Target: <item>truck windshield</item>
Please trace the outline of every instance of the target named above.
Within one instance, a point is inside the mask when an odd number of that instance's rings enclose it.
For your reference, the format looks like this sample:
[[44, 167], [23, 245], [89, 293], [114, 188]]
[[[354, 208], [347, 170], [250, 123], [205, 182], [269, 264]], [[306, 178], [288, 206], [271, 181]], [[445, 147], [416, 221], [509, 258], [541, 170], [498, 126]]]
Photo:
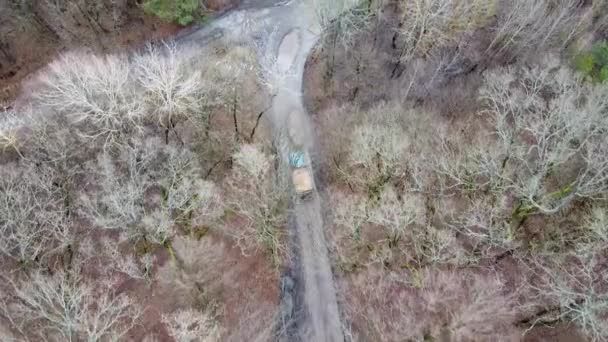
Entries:
[[291, 152], [289, 156], [289, 161], [291, 166], [295, 168], [299, 168], [304, 167], [306, 166], [305, 157], [304, 153], [301, 151], [297, 151], [295, 152]]

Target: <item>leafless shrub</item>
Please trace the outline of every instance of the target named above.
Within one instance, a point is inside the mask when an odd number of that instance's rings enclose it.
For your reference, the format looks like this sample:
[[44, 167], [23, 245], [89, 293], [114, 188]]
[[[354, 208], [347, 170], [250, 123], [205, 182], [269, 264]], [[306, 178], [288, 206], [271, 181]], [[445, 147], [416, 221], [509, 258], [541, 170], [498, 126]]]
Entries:
[[[286, 89], [287, 79], [297, 77], [297, 72], [291, 63], [284, 63], [279, 60], [279, 57], [272, 53], [262, 53], [275, 47], [270, 42], [278, 41], [285, 42], [285, 36], [281, 39], [278, 28], [273, 28], [268, 35], [267, 39], [256, 41], [253, 42], [253, 49], [262, 52], [257, 58], [258, 66], [250, 69], [256, 71], [260, 82], [273, 96], [283, 89]], [[289, 33], [291, 38], [297, 39], [297, 33], [294, 31]]]
[[94, 341], [109, 339], [121, 339], [137, 322], [141, 310], [126, 294], [118, 294], [112, 289], [113, 285], [111, 281], [106, 281], [94, 283], [86, 282], [77, 274], [71, 273], [59, 272], [53, 275], [47, 275], [37, 272], [29, 277], [16, 281], [9, 281], [12, 298], [3, 298], [8, 305], [1, 308], [2, 315], [8, 317], [18, 331], [25, 332], [25, 337], [31, 334], [43, 339], [71, 341], [84, 339]]
[[23, 142], [19, 138], [19, 131], [25, 128], [28, 116], [26, 113], [17, 113], [13, 110], [8, 110], [6, 111], [0, 110], [0, 150], [4, 151], [12, 149], [19, 153]]
[[102, 238], [96, 246], [90, 238], [80, 243], [79, 250], [79, 257], [93, 265], [95, 260], [101, 266], [102, 272], [102, 276], [109, 278], [120, 273], [124, 274], [133, 279], [142, 280], [151, 280], [154, 263], [156, 258], [153, 254], [147, 253], [142, 256], [139, 256], [129, 251], [125, 254], [121, 249], [121, 242], [114, 239], [106, 238]]
[[24, 134], [23, 143], [21, 150], [23, 157], [28, 163], [35, 164], [41, 164], [53, 169], [61, 179], [60, 183], [66, 185], [72, 181], [82, 170], [82, 163], [89, 158], [91, 150], [78, 135], [78, 134], [65, 119], [59, 115], [48, 115], [40, 113], [31, 115], [27, 126], [27, 130]]
[[[503, 295], [503, 286], [499, 278], [446, 271], [421, 270], [411, 275], [390, 273], [368, 270], [365, 274], [358, 275], [344, 288], [346, 313], [352, 322], [355, 332], [361, 340], [392, 341], [403, 339], [422, 340], [428, 338], [460, 341], [473, 340], [490, 341], [494, 339], [516, 341], [520, 337], [514, 325], [516, 311], [513, 298]], [[417, 278], [410, 281], [417, 287], [408, 286], [408, 278]]]
[[210, 313], [198, 311], [191, 309], [177, 311], [169, 315], [163, 315], [163, 321], [168, 330], [170, 335], [178, 342], [191, 342], [195, 341], [206, 342], [210, 342], [219, 341], [220, 334], [218, 326], [214, 318]]
[[225, 333], [225, 341], [230, 342], [237, 342], [247, 340], [257, 342], [263, 342], [275, 340], [277, 332], [276, 329], [279, 316], [277, 305], [273, 303], [264, 303], [256, 305], [256, 295], [249, 295], [245, 303], [247, 303], [241, 312], [240, 318], [237, 323], [236, 327], [230, 331]]
[[[233, 99], [235, 91], [239, 90], [244, 91], [243, 86], [247, 78], [252, 75], [258, 76], [259, 67], [257, 58], [254, 51], [250, 46], [242, 45], [238, 45], [234, 47], [222, 46], [218, 48], [219, 52], [211, 55], [210, 59], [214, 62], [210, 65], [205, 67], [203, 77], [208, 82], [206, 88], [208, 101], [220, 105], [228, 105], [229, 100]], [[267, 67], [272, 67], [268, 64]]]
[[[348, 106], [334, 107], [318, 112], [319, 120], [316, 124], [321, 131], [319, 134], [319, 143], [324, 149], [320, 156], [322, 167], [328, 174], [330, 181], [335, 182], [343, 181], [345, 177], [343, 170], [348, 162], [351, 139], [352, 127], [359, 123], [362, 115], [362, 111]], [[327, 133], [332, 131], [332, 135]]]
[[[239, 279], [256, 277], [251, 271], [247, 263], [241, 263], [233, 264], [233, 260], [227, 258], [228, 247], [223, 241], [208, 237], [204, 237], [199, 240], [178, 236], [173, 240], [176, 262], [167, 262], [159, 271], [156, 276], [163, 288], [171, 294], [171, 304], [176, 304], [183, 308], [187, 308], [217, 321], [209, 333], [221, 332], [221, 339], [215, 335], [210, 335], [219, 340], [226, 341], [266, 341], [271, 340], [275, 331], [276, 314], [277, 308], [273, 301], [264, 301], [259, 287], [253, 286], [241, 287]], [[268, 291], [268, 275], [264, 273], [264, 291]], [[225, 326], [228, 314], [233, 316], [230, 325]], [[239, 302], [237, 307], [226, 307], [230, 303]], [[229, 308], [232, 313], [228, 313]]]
[[373, 122], [357, 127], [353, 133], [353, 145], [351, 148], [351, 159], [354, 164], [369, 166], [373, 165], [376, 158], [380, 159], [375, 163], [381, 173], [397, 168], [402, 159], [404, 150], [407, 145], [407, 141], [400, 134], [401, 132], [399, 128], [388, 124], [380, 124]]
[[[519, 336], [513, 325], [517, 312], [512, 298], [504, 294], [503, 284], [499, 278], [474, 277], [468, 284], [468, 292], [464, 299], [464, 303], [451, 313], [452, 317], [448, 328], [452, 337], [459, 341], [480, 339], [485, 340], [491, 340], [499, 336], [505, 339], [516, 340]], [[434, 289], [424, 293], [428, 303], [439, 303], [445, 294], [443, 291], [452, 284], [432, 282], [427, 285]], [[436, 289], [440, 289], [437, 294]]]
[[205, 238], [198, 241], [192, 238], [180, 236], [176, 236], [172, 243], [175, 254], [175, 261], [169, 262], [159, 269], [156, 277], [164, 287], [173, 294], [172, 298], [175, 304], [185, 307], [189, 307], [206, 312], [215, 308], [217, 299], [210, 296], [217, 294], [223, 283], [231, 284], [234, 276], [234, 269], [222, 269], [217, 267], [225, 257], [225, 244], [217, 243]]
[[333, 228], [328, 230], [327, 241], [328, 247], [332, 261], [337, 270], [349, 269], [363, 262], [357, 252], [357, 248], [366, 242], [363, 238], [363, 234], [368, 222], [367, 204], [364, 198], [358, 194], [345, 194], [335, 189], [329, 193], [331, 194], [331, 202], [336, 204], [333, 208]]
[[608, 28], [608, 3], [604, 1], [596, 1], [598, 2], [593, 2], [592, 7], [592, 11], [595, 21], [594, 30], [600, 32], [605, 32], [606, 28]]
[[18, 342], [19, 340], [16, 336], [16, 334], [12, 333], [7, 325], [0, 323], [0, 337], [3, 341], [10, 342]]
[[108, 55], [101, 57], [95, 55], [78, 53], [71, 53], [63, 55], [49, 65], [47, 70], [40, 77], [41, 87], [35, 91], [34, 97], [43, 105], [65, 114], [75, 124], [80, 126], [84, 137], [93, 139], [100, 136], [107, 146], [116, 143], [125, 135], [141, 130], [141, 121], [144, 113], [141, 101], [137, 98], [132, 78], [132, 67], [127, 57], [123, 55]]

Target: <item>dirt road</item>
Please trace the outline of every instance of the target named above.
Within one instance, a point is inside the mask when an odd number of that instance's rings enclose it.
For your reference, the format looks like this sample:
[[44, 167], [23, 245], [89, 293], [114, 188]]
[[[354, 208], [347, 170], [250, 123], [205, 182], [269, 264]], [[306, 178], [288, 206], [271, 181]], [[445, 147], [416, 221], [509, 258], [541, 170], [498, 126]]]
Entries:
[[[329, 261], [322, 221], [320, 197], [316, 195], [305, 201], [295, 201], [295, 209], [296, 227], [299, 244], [300, 279], [304, 282], [303, 287], [304, 291], [303, 295], [306, 313], [301, 332], [303, 341], [344, 341], [332, 273]], [[279, 129], [284, 126], [293, 144], [302, 146], [310, 152], [314, 149], [315, 143], [314, 131], [302, 103], [302, 79], [306, 57], [316, 41], [316, 36], [310, 30], [315, 28], [302, 25], [294, 28], [284, 36], [278, 50], [277, 63], [278, 74], [286, 76], [277, 79], [277, 92], [273, 102], [273, 119]], [[299, 19], [305, 22], [302, 18], [307, 10], [298, 11]], [[287, 160], [287, 156], [283, 155], [283, 160]]]
[[[241, 9], [228, 13], [204, 28], [190, 33], [180, 38], [180, 41], [196, 44], [206, 44], [209, 40], [222, 39], [229, 41], [253, 41], [260, 59], [264, 76], [274, 95], [271, 114], [274, 129], [279, 141], [283, 161], [287, 163], [290, 146], [297, 145], [303, 147], [312, 155], [315, 147], [315, 134], [302, 102], [302, 84], [305, 60], [318, 39], [319, 28], [311, 0], [284, 0], [280, 1], [264, 0], [245, 0]], [[298, 320], [296, 336], [291, 336], [287, 339], [317, 342], [331, 342], [344, 340], [334, 284], [325, 239], [320, 196], [314, 195], [311, 199], [304, 201], [294, 200], [295, 227], [291, 227], [295, 232], [297, 244], [295, 253], [298, 257], [291, 269], [298, 273], [296, 279], [302, 283], [294, 287], [301, 292], [296, 294], [301, 300], [303, 314], [294, 316]]]

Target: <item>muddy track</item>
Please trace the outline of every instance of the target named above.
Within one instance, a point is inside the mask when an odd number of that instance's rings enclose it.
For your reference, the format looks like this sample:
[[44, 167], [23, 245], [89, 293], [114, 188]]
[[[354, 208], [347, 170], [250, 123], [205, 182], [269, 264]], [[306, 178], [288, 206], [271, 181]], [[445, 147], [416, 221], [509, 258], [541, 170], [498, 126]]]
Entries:
[[[302, 89], [304, 66], [308, 55], [318, 39], [319, 28], [310, 0], [283, 0], [279, 1], [265, 0], [261, 1], [245, 0], [241, 8], [225, 14], [206, 27], [192, 31], [178, 39], [181, 43], [205, 45], [211, 40], [224, 39], [228, 41], [248, 40], [254, 44], [261, 62], [264, 76], [274, 95], [270, 114], [277, 143], [283, 162], [287, 163], [289, 149], [296, 145], [303, 148], [311, 155], [315, 155], [315, 136], [311, 121], [304, 108], [302, 101]], [[316, 194], [304, 202], [294, 197], [293, 206], [293, 215], [290, 226], [291, 244], [293, 257], [281, 282], [282, 295], [281, 340], [296, 341], [332, 342], [344, 340], [336, 294], [325, 238], [320, 196]], [[289, 173], [286, 163], [282, 169]]]
[[[335, 289], [325, 241], [324, 228], [321, 212], [321, 198], [316, 194], [312, 198], [305, 200], [295, 200], [294, 206], [295, 220], [295, 227], [297, 238], [298, 265], [294, 265], [298, 270], [303, 289], [304, 317], [298, 333], [303, 341], [342, 341], [343, 339]], [[277, 94], [273, 102], [273, 119], [277, 128], [286, 132], [291, 146], [303, 146], [312, 156], [315, 146], [315, 135], [309, 117], [306, 113], [302, 101], [302, 79], [305, 61], [316, 40], [316, 36], [310, 32], [308, 27], [299, 26], [291, 29], [282, 39], [278, 51], [277, 61], [278, 71], [281, 75], [287, 72], [287, 77], [281, 77]], [[288, 160], [285, 150], [283, 150], [283, 160]]]

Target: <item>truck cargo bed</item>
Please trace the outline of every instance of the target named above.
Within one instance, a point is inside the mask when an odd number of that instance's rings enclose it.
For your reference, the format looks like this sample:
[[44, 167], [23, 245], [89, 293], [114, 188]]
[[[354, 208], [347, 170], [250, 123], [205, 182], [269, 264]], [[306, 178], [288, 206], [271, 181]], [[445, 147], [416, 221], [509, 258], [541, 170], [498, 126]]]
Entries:
[[293, 169], [292, 178], [296, 193], [302, 196], [311, 193], [313, 190], [313, 184], [311, 176], [309, 170], [306, 168]]

